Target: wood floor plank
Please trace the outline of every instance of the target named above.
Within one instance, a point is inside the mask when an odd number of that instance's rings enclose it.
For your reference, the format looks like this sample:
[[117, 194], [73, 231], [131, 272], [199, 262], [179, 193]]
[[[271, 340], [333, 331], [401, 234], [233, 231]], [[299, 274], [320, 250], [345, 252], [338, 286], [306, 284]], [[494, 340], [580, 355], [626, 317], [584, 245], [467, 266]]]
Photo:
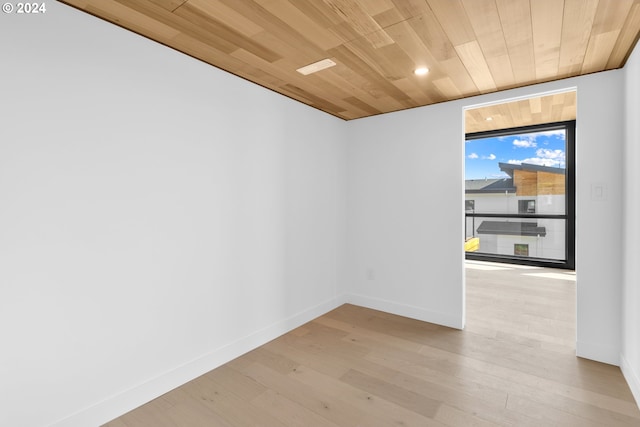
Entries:
[[355, 427], [420, 426], [532, 426], [640, 426], [640, 411], [618, 367], [575, 357], [575, 276], [552, 270], [485, 265], [467, 270], [467, 327], [461, 331], [348, 304], [340, 307], [108, 423], [108, 427], [288, 426]]
[[262, 394], [253, 399], [251, 403], [263, 409], [288, 426], [293, 427], [308, 425], [320, 427], [337, 427], [338, 425], [297, 403], [277, 392], [269, 389]]
[[419, 414], [415, 413], [387, 400], [378, 398], [370, 393], [359, 388], [346, 383], [338, 379], [320, 373], [304, 366], [289, 375], [296, 379], [296, 380], [313, 387], [318, 387], [328, 391], [332, 395], [349, 402], [368, 415], [361, 422], [362, 426], [371, 424], [373, 419], [377, 421], [372, 424], [387, 426], [391, 425], [414, 426], [439, 425]]
[[242, 372], [247, 375], [266, 386], [305, 407], [319, 415], [341, 426], [354, 426], [358, 424], [359, 420], [363, 417], [364, 413], [356, 408], [349, 402], [344, 402], [332, 395], [301, 383], [285, 375], [280, 374], [259, 363], [253, 363]]
[[344, 382], [372, 394], [401, 406], [407, 409], [429, 418], [433, 418], [437, 411], [440, 405], [439, 401], [427, 397], [358, 371], [352, 369], [339, 379]]

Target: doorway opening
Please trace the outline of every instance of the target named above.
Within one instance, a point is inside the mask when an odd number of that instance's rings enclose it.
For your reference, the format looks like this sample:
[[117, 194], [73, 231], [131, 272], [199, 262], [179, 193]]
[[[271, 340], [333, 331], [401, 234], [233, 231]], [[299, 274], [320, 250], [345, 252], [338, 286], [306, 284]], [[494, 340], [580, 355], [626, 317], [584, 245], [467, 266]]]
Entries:
[[576, 90], [572, 89], [466, 108], [464, 112], [465, 145], [465, 187], [464, 192], [465, 226], [465, 328], [525, 341], [557, 351], [575, 354], [576, 317], [575, 228], [575, 160]]

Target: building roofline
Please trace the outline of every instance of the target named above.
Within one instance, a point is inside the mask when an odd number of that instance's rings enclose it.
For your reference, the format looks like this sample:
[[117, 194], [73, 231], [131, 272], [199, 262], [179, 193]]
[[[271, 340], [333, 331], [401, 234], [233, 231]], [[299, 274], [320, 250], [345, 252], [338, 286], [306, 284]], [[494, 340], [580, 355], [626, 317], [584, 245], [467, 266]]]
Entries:
[[497, 164], [501, 170], [506, 173], [512, 176], [513, 170], [520, 170], [541, 172], [545, 172], [559, 174], [566, 174], [566, 168], [553, 167], [523, 163], [519, 164], [503, 163], [501, 162]]

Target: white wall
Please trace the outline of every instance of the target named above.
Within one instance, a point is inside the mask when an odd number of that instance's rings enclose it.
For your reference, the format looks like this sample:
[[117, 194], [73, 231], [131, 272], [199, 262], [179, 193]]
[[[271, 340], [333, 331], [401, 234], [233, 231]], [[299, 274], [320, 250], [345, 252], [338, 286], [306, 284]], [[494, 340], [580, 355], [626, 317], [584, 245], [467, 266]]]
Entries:
[[638, 261], [640, 234], [640, 226], [637, 219], [640, 214], [640, 174], [638, 170], [640, 162], [640, 48], [637, 44], [625, 67], [626, 84], [625, 91], [625, 102], [624, 173], [623, 198], [624, 202], [623, 235], [623, 248], [624, 260], [622, 297], [623, 305], [623, 315], [621, 368], [633, 392], [636, 402], [640, 403], [640, 265]]
[[349, 122], [348, 155], [349, 186], [348, 191], [348, 239], [349, 294], [352, 302], [365, 306], [457, 328], [463, 327], [463, 249], [464, 233], [462, 111], [459, 103], [446, 103], [420, 108]]
[[0, 15], [0, 210], [0, 426], [90, 426], [100, 424], [332, 308], [341, 302], [346, 222], [345, 123], [59, 3], [48, 2], [45, 16]]
[[[462, 109], [550, 92], [577, 88], [576, 175], [576, 209], [578, 299], [577, 312], [577, 355], [617, 365], [620, 357], [622, 237], [621, 218], [622, 199], [620, 166], [622, 159], [624, 71], [618, 70], [516, 89], [352, 122], [349, 128], [349, 189], [348, 218], [349, 290], [357, 303], [459, 328], [464, 322], [461, 302], [463, 291], [463, 158]], [[604, 187], [604, 198], [598, 201], [590, 196], [593, 185]]]

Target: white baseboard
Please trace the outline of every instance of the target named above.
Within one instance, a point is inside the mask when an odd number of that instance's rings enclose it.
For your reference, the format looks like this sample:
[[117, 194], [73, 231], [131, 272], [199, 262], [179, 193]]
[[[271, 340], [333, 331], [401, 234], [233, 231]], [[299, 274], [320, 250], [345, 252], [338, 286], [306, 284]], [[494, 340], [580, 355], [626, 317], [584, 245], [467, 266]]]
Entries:
[[346, 302], [351, 304], [373, 309], [378, 310], [397, 315], [436, 324], [457, 329], [463, 329], [463, 321], [462, 316], [456, 317], [444, 313], [431, 311], [418, 307], [410, 305], [382, 299], [374, 298], [358, 294], [351, 293], [346, 295]]
[[576, 344], [576, 356], [616, 366], [620, 366], [620, 354], [608, 347], [597, 344], [577, 341]]
[[620, 358], [621, 362], [620, 367], [624, 377], [629, 386], [631, 391], [638, 406], [640, 409], [640, 372], [635, 371], [632, 365], [621, 355]]
[[92, 406], [79, 411], [51, 425], [50, 427], [86, 427], [99, 426], [156, 398], [167, 392], [272, 340], [311, 320], [316, 318], [346, 303], [345, 297], [341, 295], [298, 313], [228, 344], [200, 357], [175, 368], [145, 382], [110, 397]]

